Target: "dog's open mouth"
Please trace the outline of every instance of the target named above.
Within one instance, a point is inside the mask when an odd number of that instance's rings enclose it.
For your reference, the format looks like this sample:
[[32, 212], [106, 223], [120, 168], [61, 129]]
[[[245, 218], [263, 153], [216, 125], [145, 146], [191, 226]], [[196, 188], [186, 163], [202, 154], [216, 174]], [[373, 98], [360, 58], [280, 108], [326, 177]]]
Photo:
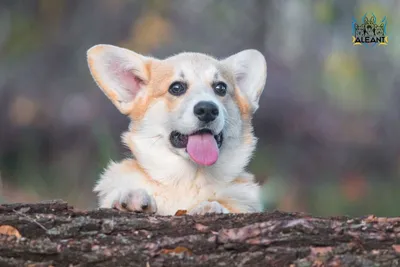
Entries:
[[223, 136], [222, 132], [217, 135], [213, 135], [212, 131], [208, 129], [203, 129], [201, 130], [189, 135], [182, 134], [174, 130], [170, 135], [170, 141], [172, 145], [176, 148], [185, 148], [191, 159], [198, 164], [207, 166], [212, 165], [217, 161], [219, 154], [219, 149], [223, 142]]

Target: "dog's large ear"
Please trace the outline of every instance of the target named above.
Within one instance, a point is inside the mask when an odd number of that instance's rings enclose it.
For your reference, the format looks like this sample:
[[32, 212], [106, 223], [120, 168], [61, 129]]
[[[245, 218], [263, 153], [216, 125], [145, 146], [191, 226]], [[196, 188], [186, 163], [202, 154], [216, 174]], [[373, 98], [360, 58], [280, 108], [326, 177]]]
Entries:
[[222, 61], [227, 66], [233, 71], [235, 80], [237, 85], [243, 94], [244, 93], [246, 95], [252, 107], [253, 113], [258, 109], [258, 103], [266, 82], [267, 74], [267, 64], [265, 59], [263, 55], [257, 50], [250, 49], [242, 51], [227, 58]]
[[105, 94], [123, 114], [128, 114], [132, 109], [132, 105], [133, 101], [137, 95], [142, 90], [144, 85], [148, 82], [149, 74], [146, 66], [150, 59], [126, 49], [110, 45], [96, 45], [87, 50], [87, 58], [90, 71], [97, 84]]

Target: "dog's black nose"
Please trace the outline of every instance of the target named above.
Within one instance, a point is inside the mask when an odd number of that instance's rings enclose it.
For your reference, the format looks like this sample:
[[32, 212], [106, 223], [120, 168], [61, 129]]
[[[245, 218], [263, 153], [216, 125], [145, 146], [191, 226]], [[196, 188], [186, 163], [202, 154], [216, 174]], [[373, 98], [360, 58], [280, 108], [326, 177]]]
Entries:
[[206, 101], [201, 101], [194, 106], [194, 113], [198, 118], [199, 120], [204, 122], [207, 123], [212, 121], [216, 119], [219, 114], [219, 110], [216, 104], [212, 102]]

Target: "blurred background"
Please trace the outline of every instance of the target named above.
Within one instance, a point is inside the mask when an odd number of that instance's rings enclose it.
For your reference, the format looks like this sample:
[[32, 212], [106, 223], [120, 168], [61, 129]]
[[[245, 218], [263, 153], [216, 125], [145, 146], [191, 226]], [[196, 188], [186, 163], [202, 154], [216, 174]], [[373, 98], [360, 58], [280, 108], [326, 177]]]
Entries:
[[[400, 1], [334, 0], [275, 1], [259, 0], [84, 0], [0, 0], [0, 202], [32, 202], [60, 197], [80, 209], [96, 208], [96, 197], [92, 192], [93, 185], [110, 159], [119, 160], [129, 154], [120, 141], [120, 135], [128, 126], [128, 119], [121, 115], [96, 86], [89, 73], [86, 61], [86, 50], [93, 45], [101, 43], [113, 44], [162, 58], [183, 51], [193, 51], [226, 57], [243, 49], [254, 48], [264, 52], [268, 62], [268, 80], [261, 102], [261, 106], [254, 119], [256, 134], [259, 138], [258, 150], [249, 168], [264, 185], [263, 197], [266, 209], [278, 209], [288, 211], [305, 211], [317, 215], [368, 215], [391, 216], [400, 215], [400, 117]], [[352, 17], [359, 21], [366, 12], [375, 14], [379, 22], [386, 15], [389, 45], [377, 47], [352, 46]]]

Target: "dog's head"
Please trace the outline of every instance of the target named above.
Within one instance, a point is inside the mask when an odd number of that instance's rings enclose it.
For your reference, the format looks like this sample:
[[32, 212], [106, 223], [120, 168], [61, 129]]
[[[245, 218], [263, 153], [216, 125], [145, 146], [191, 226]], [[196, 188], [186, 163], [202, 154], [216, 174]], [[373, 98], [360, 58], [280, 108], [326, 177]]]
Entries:
[[383, 23], [380, 25], [376, 25], [375, 32], [375, 33], [377, 37], [384, 37], [384, 25]]
[[365, 30], [364, 25], [359, 25], [355, 24], [356, 36], [359, 37], [363, 37], [364, 35]]
[[373, 24], [367, 24], [365, 27], [365, 31], [366, 35], [370, 36], [374, 36], [375, 32], [374, 34], [374, 28], [375, 28]]
[[[124, 139], [137, 159], [150, 166], [158, 166], [163, 162], [165, 166], [184, 161], [193, 166], [216, 166], [219, 162], [240, 165], [247, 164], [256, 142], [252, 133], [251, 120], [253, 113], [258, 109], [258, 102], [266, 81], [266, 62], [263, 55], [255, 50], [245, 50], [221, 61], [199, 53], [182, 53], [162, 60], [144, 56], [123, 48], [109, 45], [97, 45], [88, 50], [88, 62], [91, 73], [98, 85], [119, 110], [130, 117], [132, 121], [129, 131], [125, 134]], [[181, 165], [169, 167], [180, 168]]]

